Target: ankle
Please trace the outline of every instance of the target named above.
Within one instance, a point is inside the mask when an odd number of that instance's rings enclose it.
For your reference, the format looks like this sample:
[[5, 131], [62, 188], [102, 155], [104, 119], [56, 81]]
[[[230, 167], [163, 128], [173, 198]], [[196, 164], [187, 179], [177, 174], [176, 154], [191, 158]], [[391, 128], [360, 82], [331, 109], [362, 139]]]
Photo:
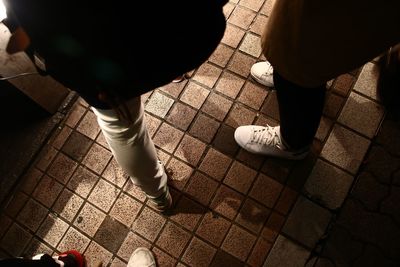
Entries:
[[310, 149], [311, 145], [311, 143], [305, 143], [307, 144], [301, 143], [303, 144], [295, 144], [294, 146], [292, 142], [291, 144], [287, 142], [287, 139], [285, 139], [280, 130], [280, 133], [279, 131], [282, 146], [282, 150], [291, 151], [305, 151]]

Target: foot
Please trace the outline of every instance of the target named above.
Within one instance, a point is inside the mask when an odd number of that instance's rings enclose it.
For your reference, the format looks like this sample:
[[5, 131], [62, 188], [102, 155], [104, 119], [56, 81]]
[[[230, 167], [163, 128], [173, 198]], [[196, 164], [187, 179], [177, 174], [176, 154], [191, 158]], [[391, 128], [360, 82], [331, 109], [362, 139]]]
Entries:
[[252, 65], [250, 72], [253, 79], [257, 81], [259, 83], [264, 85], [268, 87], [274, 87], [273, 76], [273, 68], [271, 64], [267, 61], [261, 61], [263, 62], [258, 62]]
[[173, 80], [171, 81], [174, 83], [179, 83], [186, 79], [186, 74], [184, 74], [182, 75], [177, 77]]
[[149, 205], [161, 213], [166, 213], [171, 210], [173, 206], [173, 202], [171, 194], [170, 194], [168, 186], [166, 186], [166, 191], [160, 196], [156, 198], [150, 198], [149, 196]]
[[138, 247], [132, 254], [127, 265], [127, 267], [156, 267], [156, 262], [154, 257], [151, 251], [148, 249], [144, 247]]
[[285, 147], [286, 146], [282, 143], [282, 139], [280, 133], [280, 126], [272, 127], [267, 125], [266, 127], [253, 125], [246, 126], [241, 126], [236, 129], [234, 135], [235, 141], [244, 149], [252, 153], [288, 159], [297, 160], [304, 159], [310, 151], [308, 146], [303, 149], [297, 150], [291, 150]]

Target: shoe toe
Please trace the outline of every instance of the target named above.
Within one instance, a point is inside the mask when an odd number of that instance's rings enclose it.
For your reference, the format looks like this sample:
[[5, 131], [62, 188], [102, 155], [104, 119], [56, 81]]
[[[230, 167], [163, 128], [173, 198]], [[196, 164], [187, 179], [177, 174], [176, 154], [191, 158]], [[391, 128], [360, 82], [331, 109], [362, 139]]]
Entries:
[[258, 62], [254, 64], [253, 64], [250, 70], [252, 76], [259, 78], [261, 78], [262, 74], [264, 73], [268, 66], [268, 63], [266, 62]]
[[247, 147], [245, 146], [249, 143], [251, 136], [251, 132], [252, 132], [250, 128], [252, 126], [241, 126], [237, 128], [234, 133], [234, 138], [238, 145], [244, 148]]
[[262, 84], [269, 87], [273, 87], [274, 86], [273, 81], [273, 69], [268, 61], [261, 61], [263, 62], [258, 62], [252, 65], [251, 70], [250, 68], [250, 73], [253, 79]]

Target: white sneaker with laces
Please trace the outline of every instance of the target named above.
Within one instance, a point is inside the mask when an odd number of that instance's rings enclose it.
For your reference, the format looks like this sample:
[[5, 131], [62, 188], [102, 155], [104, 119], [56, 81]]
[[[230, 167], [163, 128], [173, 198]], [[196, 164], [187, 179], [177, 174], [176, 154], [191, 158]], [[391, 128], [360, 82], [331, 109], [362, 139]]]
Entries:
[[250, 72], [253, 79], [254, 79], [259, 83], [264, 85], [268, 87], [274, 87], [273, 76], [273, 68], [271, 64], [267, 61], [261, 61], [263, 62], [258, 62], [252, 65]]
[[297, 150], [291, 150], [286, 148], [282, 141], [280, 133], [280, 126], [272, 127], [268, 125], [266, 127], [253, 125], [239, 126], [235, 131], [234, 136], [235, 141], [244, 149], [252, 153], [288, 159], [297, 160], [304, 159], [310, 151], [308, 146], [303, 149]]
[[132, 254], [127, 265], [127, 267], [157, 267], [156, 262], [152, 252], [148, 249], [144, 247], [138, 247]]

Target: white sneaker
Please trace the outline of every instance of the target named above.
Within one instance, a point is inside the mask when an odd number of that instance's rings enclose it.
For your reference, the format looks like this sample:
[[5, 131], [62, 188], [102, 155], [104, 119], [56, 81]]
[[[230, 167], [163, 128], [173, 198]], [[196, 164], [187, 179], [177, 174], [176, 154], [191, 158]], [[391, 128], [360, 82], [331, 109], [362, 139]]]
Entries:
[[280, 126], [272, 127], [268, 125], [266, 127], [253, 125], [249, 125], [245, 126], [241, 126], [236, 129], [234, 135], [235, 141], [244, 149], [252, 153], [283, 158], [288, 159], [297, 160], [304, 159], [309, 152], [309, 146], [303, 149], [297, 150], [291, 150], [286, 148], [282, 142], [280, 132]]
[[273, 68], [271, 64], [267, 61], [261, 61], [263, 62], [258, 62], [252, 65], [250, 72], [253, 79], [254, 79], [259, 83], [264, 85], [268, 87], [274, 87], [273, 76]]
[[127, 267], [156, 267], [156, 262], [152, 252], [148, 249], [144, 247], [138, 247], [132, 254], [127, 265]]

